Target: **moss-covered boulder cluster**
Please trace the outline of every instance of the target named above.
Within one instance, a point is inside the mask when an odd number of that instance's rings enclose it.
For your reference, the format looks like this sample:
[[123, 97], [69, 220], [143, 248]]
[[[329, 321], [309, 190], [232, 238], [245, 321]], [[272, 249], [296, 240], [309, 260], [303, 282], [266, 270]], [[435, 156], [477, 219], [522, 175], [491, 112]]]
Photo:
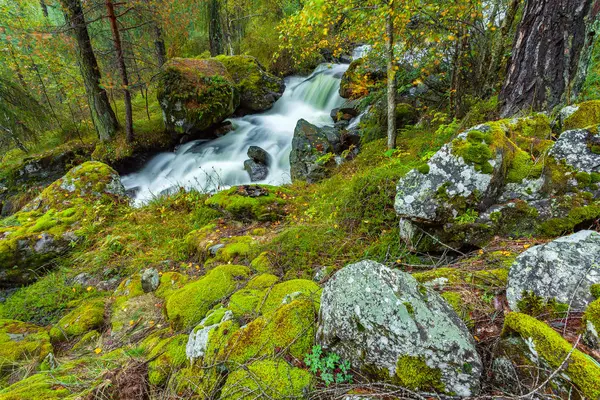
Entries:
[[179, 134], [212, 137], [209, 128], [213, 128], [237, 112], [258, 112], [268, 110], [281, 96], [285, 88], [283, 80], [268, 73], [255, 58], [248, 56], [220, 56], [212, 59], [192, 59], [174, 58], [165, 65], [159, 79], [158, 99], [162, 109], [167, 130]]
[[[556, 236], [570, 231], [576, 226], [591, 221], [600, 216], [598, 201], [600, 197], [600, 156], [593, 151], [596, 140], [596, 130], [588, 125], [578, 126], [576, 130], [562, 131], [555, 144], [550, 120], [542, 114], [513, 120], [505, 120], [484, 124], [468, 130], [446, 145], [422, 166], [412, 171], [399, 181], [395, 208], [402, 221], [402, 234], [406, 242], [424, 249], [439, 246], [441, 242], [454, 247], [460, 247], [466, 244], [480, 246], [497, 234], [521, 237], [532, 235]], [[586, 103], [581, 106], [562, 123], [573, 129], [576, 120], [583, 118], [580, 114], [589, 111], [590, 105]], [[592, 114], [592, 119], [581, 124], [597, 123]]]

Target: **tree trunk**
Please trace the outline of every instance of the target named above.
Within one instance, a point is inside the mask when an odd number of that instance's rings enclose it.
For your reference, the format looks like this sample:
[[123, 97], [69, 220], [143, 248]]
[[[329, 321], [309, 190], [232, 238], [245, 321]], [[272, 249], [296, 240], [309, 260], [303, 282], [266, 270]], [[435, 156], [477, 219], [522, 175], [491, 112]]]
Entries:
[[163, 37], [162, 30], [158, 22], [153, 22], [152, 27], [154, 38], [154, 42], [155, 50], [159, 67], [161, 67], [165, 64], [167, 60], [166, 53], [166, 48]]
[[113, 3], [112, 0], [106, 0], [106, 5], [107, 13], [111, 28], [116, 55], [117, 63], [120, 76], [121, 76], [126, 115], [126, 121], [125, 125], [126, 130], [127, 142], [132, 143], [134, 139], [131, 94], [129, 87], [129, 80], [123, 50], [121, 38]]
[[578, 71], [585, 70], [589, 61], [589, 52], [585, 52], [586, 44], [593, 40], [594, 33], [588, 28], [596, 20], [598, 0], [527, 0], [521, 22], [518, 28], [511, 61], [500, 97], [503, 117], [511, 116], [523, 110], [550, 111], [562, 104], [569, 104], [576, 96], [580, 88], [581, 78], [577, 79]]
[[386, 19], [386, 28], [387, 32], [386, 45], [387, 71], [387, 96], [388, 122], [387, 127], [388, 149], [394, 149], [396, 145], [396, 77], [394, 53], [394, 26], [393, 17], [391, 12], [393, 9], [393, 0], [390, 4], [390, 12], [388, 12]]
[[490, 88], [495, 86], [494, 80], [497, 82], [497, 78], [500, 72], [503, 59], [503, 55], [506, 49], [505, 44], [507, 41], [508, 36], [511, 31], [522, 0], [511, 0], [505, 15], [500, 32], [500, 36], [496, 41], [487, 73], [483, 81], [486, 86], [483, 90], [487, 92]]
[[101, 76], [96, 57], [93, 50], [90, 39], [85, 18], [80, 0], [61, 0], [66, 20], [73, 32], [72, 33], [78, 45], [78, 55], [80, 67], [90, 107], [92, 119], [101, 141], [107, 141], [113, 138], [118, 128], [118, 123], [115, 114], [110, 105], [106, 91], [100, 87]]
[[223, 48], [223, 31], [221, 21], [220, 3], [218, 2], [221, 0], [210, 0], [208, 5], [209, 9], [208, 11], [209, 21], [209, 42], [211, 55], [214, 57], [220, 55], [224, 53]]

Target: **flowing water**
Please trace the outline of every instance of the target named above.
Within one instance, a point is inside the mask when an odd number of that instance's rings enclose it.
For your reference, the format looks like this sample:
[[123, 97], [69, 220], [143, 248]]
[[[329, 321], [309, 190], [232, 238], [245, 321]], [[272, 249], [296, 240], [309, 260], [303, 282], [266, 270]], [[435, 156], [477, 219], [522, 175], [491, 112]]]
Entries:
[[153, 198], [180, 188], [195, 189], [204, 192], [213, 192], [233, 186], [252, 183], [243, 165], [247, 157], [247, 150], [252, 145], [261, 147], [271, 155], [273, 161], [270, 166], [267, 179], [258, 183], [279, 185], [291, 182], [289, 158], [294, 129], [299, 119], [304, 119], [318, 126], [332, 125], [331, 110], [341, 105], [344, 101], [338, 94], [341, 77], [349, 66], [336, 64], [322, 64], [308, 77], [291, 77], [286, 79], [286, 89], [283, 95], [270, 110], [265, 113], [230, 119], [235, 129], [223, 137], [208, 141], [193, 141], [181, 146], [174, 152], [160, 153], [153, 158], [139, 171], [123, 177], [122, 182], [126, 189], [135, 192], [135, 204], [142, 204]]

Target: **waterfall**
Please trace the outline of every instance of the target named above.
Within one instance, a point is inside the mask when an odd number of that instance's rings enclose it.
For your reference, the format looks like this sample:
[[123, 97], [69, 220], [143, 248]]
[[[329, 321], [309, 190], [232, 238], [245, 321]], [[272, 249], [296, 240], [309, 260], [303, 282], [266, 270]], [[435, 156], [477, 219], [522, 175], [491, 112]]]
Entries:
[[247, 157], [247, 149], [253, 145], [261, 147], [271, 155], [273, 161], [269, 167], [269, 175], [261, 184], [281, 185], [291, 182], [289, 158], [294, 129], [298, 120], [302, 118], [318, 126], [332, 125], [331, 110], [341, 105], [344, 101], [338, 94], [341, 77], [349, 66], [334, 64], [322, 64], [308, 77], [290, 77], [286, 79], [286, 89], [283, 95], [270, 110], [265, 113], [230, 119], [235, 129], [223, 137], [208, 141], [193, 141], [181, 146], [174, 152], [167, 152], [156, 155], [139, 171], [122, 177], [123, 186], [135, 194], [134, 200], [137, 205], [143, 204], [154, 197], [169, 193], [180, 188], [198, 190], [204, 192], [215, 192], [232, 186], [251, 183], [248, 173], [244, 169], [243, 164]]

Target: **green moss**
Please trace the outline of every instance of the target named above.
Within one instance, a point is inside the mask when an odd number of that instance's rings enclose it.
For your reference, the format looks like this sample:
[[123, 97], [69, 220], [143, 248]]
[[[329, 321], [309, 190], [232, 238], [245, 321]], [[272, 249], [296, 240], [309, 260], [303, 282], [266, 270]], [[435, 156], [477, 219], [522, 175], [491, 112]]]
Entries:
[[174, 58], [165, 65], [159, 79], [157, 97], [166, 115], [173, 118], [166, 118], [167, 130], [183, 133], [182, 125], [175, 124], [175, 122], [183, 121], [183, 125], [189, 124], [199, 131], [204, 130], [222, 121], [233, 114], [239, 103], [239, 97], [232, 79], [223, 64], [215, 60], [201, 60]]
[[264, 289], [269, 288], [276, 284], [280, 280], [277, 276], [267, 273], [262, 274], [258, 275], [251, 279], [246, 286], [247, 289]]
[[542, 173], [544, 165], [543, 163], [536, 163], [528, 153], [519, 149], [516, 152], [508, 171], [508, 174], [506, 180], [509, 183], [520, 183], [525, 179], [535, 179], [540, 177]]
[[181, 288], [187, 283], [188, 279], [186, 275], [181, 274], [177, 272], [168, 272], [160, 274], [160, 283], [158, 288], [155, 293], [157, 297], [165, 299], [171, 295], [175, 291]]
[[457, 314], [465, 323], [470, 329], [474, 326], [474, 321], [471, 319], [470, 314], [471, 310], [467, 303], [463, 299], [460, 293], [451, 291], [444, 291], [441, 295], [446, 301], [454, 310]]
[[400, 386], [405, 387], [411, 390], [434, 391], [444, 392], [445, 386], [441, 380], [441, 371], [436, 368], [430, 368], [422, 357], [406, 356], [401, 356], [398, 360], [396, 366], [396, 374], [394, 379]]
[[218, 193], [206, 200], [206, 205], [220, 208], [231, 215], [234, 218], [242, 220], [273, 221], [282, 217], [285, 213], [285, 208], [286, 198], [290, 193], [286, 189], [263, 185], [259, 186], [264, 190], [266, 195], [262, 195], [257, 197], [250, 197], [245, 194], [243, 187], [235, 187]]
[[426, 175], [430, 172], [430, 168], [428, 164], [424, 164], [420, 166], [417, 169], [420, 173]]
[[194, 282], [188, 284], [182, 288], [176, 291], [167, 299], [166, 306], [166, 313], [172, 325], [175, 329], [190, 329], [203, 319], [210, 307], [231, 294], [248, 279], [250, 272], [247, 267], [234, 265], [224, 265], [211, 270], [206, 276]]
[[600, 284], [594, 284], [590, 286], [590, 292], [595, 299], [599, 299], [600, 297]]
[[217, 250], [216, 254], [213, 259], [210, 260], [211, 264], [220, 264], [233, 263], [242, 264], [250, 262], [257, 251], [257, 243], [253, 237], [249, 236], [238, 236], [229, 238], [223, 240], [224, 246]]
[[224, 65], [233, 79], [240, 94], [242, 107], [251, 111], [263, 111], [271, 106], [271, 93], [281, 93], [283, 89], [283, 84], [282, 80], [266, 72], [264, 69], [254, 57], [246, 55], [234, 56], [226, 56], [222, 55], [215, 58]]
[[600, 332], [600, 299], [598, 299], [593, 302], [589, 304], [584, 314], [583, 319], [584, 324], [592, 326], [594, 330], [596, 337]]
[[563, 121], [562, 128], [563, 130], [582, 129], [595, 125], [600, 124], [600, 101], [595, 100], [582, 103], [576, 106], [579, 108], [570, 116]]
[[60, 342], [69, 340], [83, 335], [100, 327], [104, 323], [105, 305], [104, 299], [93, 299], [95, 300], [85, 301], [78, 307], [62, 318], [50, 331], [50, 336], [53, 342]]
[[257, 311], [264, 297], [264, 290], [250, 289], [241, 289], [232, 295], [228, 304], [228, 308], [233, 312], [236, 317], [246, 319], [257, 316]]
[[149, 383], [153, 385], [162, 386], [166, 384], [167, 380], [173, 372], [184, 366], [187, 360], [186, 353], [186, 346], [188, 339], [188, 335], [178, 335], [171, 338], [164, 339], [154, 347], [148, 356], [148, 360], [153, 360], [148, 363], [148, 375]]
[[295, 296], [302, 295], [307, 297], [317, 304], [320, 304], [321, 289], [318, 284], [311, 280], [297, 279], [287, 281], [274, 285], [271, 289], [267, 289], [264, 300], [262, 302], [261, 313], [267, 314], [277, 309], [288, 296]]
[[567, 233], [572, 232], [577, 225], [587, 221], [592, 221], [600, 217], [600, 205], [596, 204], [591, 205], [571, 208], [566, 217], [554, 218], [542, 223], [540, 227], [540, 233], [548, 237], [553, 237], [560, 236]]
[[518, 310], [522, 313], [535, 317], [542, 316], [549, 316], [552, 318], [560, 318], [566, 315], [569, 309], [569, 305], [557, 302], [555, 299], [545, 299], [536, 295], [532, 292], [524, 292], [517, 304]]
[[488, 270], [474, 271], [465, 271], [454, 268], [438, 268], [428, 271], [411, 274], [417, 281], [422, 283], [432, 281], [436, 279], [443, 278], [448, 279], [447, 283], [451, 285], [460, 285], [464, 284], [477, 285], [486, 285], [501, 286], [506, 285], [508, 278], [508, 268], [504, 268]]
[[81, 301], [92, 298], [99, 295], [97, 291], [88, 291], [84, 288], [78, 285], [71, 285], [67, 276], [60, 273], [52, 273], [47, 275], [35, 283], [26, 287], [20, 289], [7, 298], [5, 302], [0, 304], [0, 318], [13, 319], [21, 320], [42, 325], [55, 324], [64, 314], [64, 310], [69, 308], [73, 302]]
[[538, 355], [546, 360], [552, 368], [557, 368], [562, 365], [568, 354], [570, 353], [569, 362], [564, 365], [563, 371], [588, 399], [600, 398], [600, 367], [593, 359], [576, 349], [572, 351], [572, 345], [546, 324], [527, 315], [518, 313], [511, 313], [506, 316], [504, 326], [503, 335], [518, 334], [525, 340], [531, 340]]
[[260, 255], [251, 261], [250, 266], [254, 271], [261, 273], [274, 273], [274, 268], [269, 259], [269, 252], [262, 252]]
[[33, 399], [56, 400], [65, 399], [73, 394], [70, 389], [56, 384], [56, 380], [49, 374], [43, 373], [39, 373], [18, 382], [5, 389], [0, 391], [0, 400], [16, 400]]
[[493, 144], [495, 139], [491, 133], [486, 133], [476, 130], [468, 132], [466, 139], [456, 139], [452, 142], [453, 146], [452, 150], [455, 155], [462, 158], [468, 165], [473, 165], [476, 170], [488, 174], [489, 174], [494, 170], [489, 161], [495, 159], [495, 154], [491, 145]]
[[13, 320], [0, 319], [0, 373], [3, 375], [22, 366], [34, 367], [42, 361], [47, 355], [53, 351], [49, 336], [44, 329], [35, 325]]
[[270, 314], [257, 318], [246, 326], [233, 334], [224, 348], [220, 351], [218, 356], [220, 360], [229, 362], [235, 365], [243, 363], [261, 356], [273, 356], [281, 352], [288, 354], [298, 359], [302, 359], [305, 354], [309, 352], [314, 344], [316, 311], [313, 302], [307, 299], [299, 299], [283, 305]]
[[277, 399], [303, 399], [312, 387], [313, 379], [310, 373], [304, 370], [292, 367], [284, 360], [267, 360], [257, 361], [248, 365], [246, 369], [239, 369], [230, 373], [222, 389], [220, 398], [223, 400], [250, 400], [255, 399], [258, 393], [263, 393], [270, 398]]

